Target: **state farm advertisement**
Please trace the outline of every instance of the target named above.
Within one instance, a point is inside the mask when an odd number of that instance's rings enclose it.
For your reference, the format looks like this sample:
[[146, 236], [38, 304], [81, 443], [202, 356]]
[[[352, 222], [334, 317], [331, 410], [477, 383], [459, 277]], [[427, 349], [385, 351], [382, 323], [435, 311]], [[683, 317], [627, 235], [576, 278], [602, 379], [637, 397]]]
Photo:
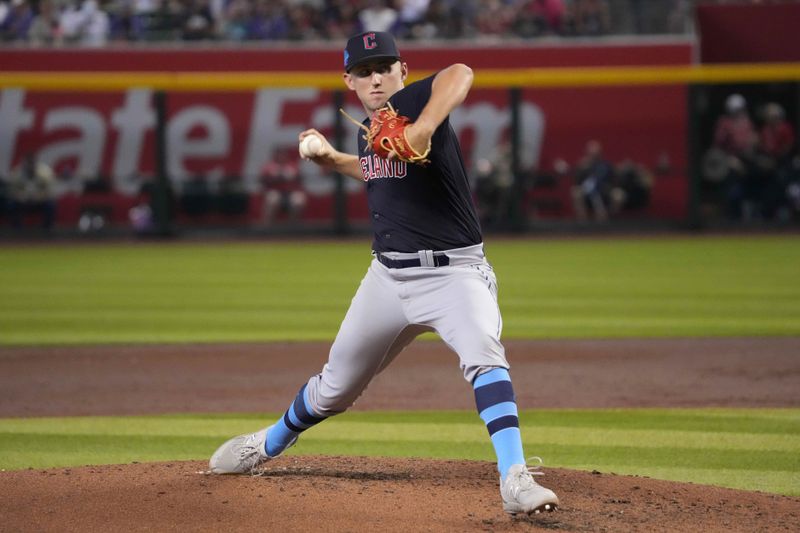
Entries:
[[[616, 163], [628, 158], [650, 169], [668, 162], [669, 173], [657, 175], [647, 215], [665, 218], [682, 218], [686, 211], [686, 88], [681, 86], [524, 89], [521, 107], [522, 167], [529, 172], [551, 173], [558, 160], [576, 164], [590, 139], [602, 143], [606, 159]], [[0, 176], [7, 176], [28, 152], [35, 152], [61, 176], [61, 193], [70, 193], [80, 181], [100, 177], [119, 195], [136, 195], [155, 170], [155, 136], [156, 116], [151, 89], [134, 88], [118, 93], [31, 92], [17, 88], [5, 88], [0, 91]], [[331, 137], [337, 112], [331, 92], [309, 87], [296, 89], [265, 89], [249, 92], [167, 93], [166, 152], [169, 179], [178, 193], [187, 180], [198, 175], [214, 180], [237, 175], [250, 193], [259, 194], [261, 170], [283, 149], [297, 155], [297, 135], [310, 126]], [[499, 144], [508, 139], [511, 119], [508, 90], [473, 89], [466, 102], [451, 114], [450, 121], [461, 141], [468, 169], [473, 169], [480, 158], [493, 158]], [[334, 191], [333, 179], [314, 164], [305, 162], [301, 163], [302, 182], [311, 197], [326, 197]], [[356, 152], [357, 129], [345, 121], [344, 150]], [[352, 93], [346, 95], [344, 110], [354, 117], [364, 117], [364, 112]], [[568, 195], [571, 177], [561, 174], [555, 194]], [[363, 195], [363, 183], [347, 179], [347, 191], [353, 196]], [[554, 216], [573, 216], [565, 197], [565, 209]], [[356, 210], [356, 217], [367, 211]]]

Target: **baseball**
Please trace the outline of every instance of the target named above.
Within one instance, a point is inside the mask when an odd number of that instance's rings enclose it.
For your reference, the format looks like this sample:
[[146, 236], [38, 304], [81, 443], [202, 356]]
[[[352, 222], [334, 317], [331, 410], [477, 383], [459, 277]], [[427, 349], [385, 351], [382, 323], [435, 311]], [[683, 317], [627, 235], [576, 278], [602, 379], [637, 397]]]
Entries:
[[319, 154], [323, 147], [322, 140], [316, 135], [312, 134], [303, 138], [299, 146], [299, 152], [302, 157], [309, 158], [313, 157]]

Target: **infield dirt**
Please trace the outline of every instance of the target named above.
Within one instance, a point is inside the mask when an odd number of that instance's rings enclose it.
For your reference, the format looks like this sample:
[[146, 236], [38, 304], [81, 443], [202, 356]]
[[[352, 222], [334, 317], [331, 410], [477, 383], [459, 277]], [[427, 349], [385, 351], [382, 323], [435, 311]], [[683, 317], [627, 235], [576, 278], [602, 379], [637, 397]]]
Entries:
[[[207, 476], [204, 462], [137, 464], [4, 472], [0, 477], [0, 531], [342, 531], [796, 531], [800, 518], [800, 498], [619, 475], [546, 468], [542, 484], [554, 489], [563, 501], [559, 512], [514, 521], [501, 510], [495, 466], [487, 462], [445, 461], [375, 458], [290, 456], [273, 461], [263, 476]], [[280, 412], [306, 378], [318, 371], [326, 356], [327, 344], [271, 344], [9, 348], [0, 349], [0, 417], [183, 412]], [[506, 342], [520, 407], [672, 407], [676, 406], [797, 407], [800, 403], [800, 338], [724, 339]], [[371, 386], [355, 409], [472, 409], [471, 390], [459, 375], [456, 358], [440, 343], [415, 343]]]

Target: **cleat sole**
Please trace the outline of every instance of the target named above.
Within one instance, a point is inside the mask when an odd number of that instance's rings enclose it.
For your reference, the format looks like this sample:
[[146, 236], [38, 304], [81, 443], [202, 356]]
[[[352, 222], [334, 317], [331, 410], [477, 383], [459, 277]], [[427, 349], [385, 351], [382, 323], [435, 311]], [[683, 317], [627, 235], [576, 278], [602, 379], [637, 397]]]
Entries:
[[546, 504], [544, 505], [539, 507], [533, 510], [530, 514], [538, 515], [547, 512], [553, 512], [557, 510], [557, 505], [553, 504]]
[[532, 510], [527, 512], [521, 511], [511, 511], [507, 510], [505, 512], [515, 519], [519, 517], [539, 515], [545, 513], [551, 513], [558, 510], [558, 506], [556, 504], [552, 504], [548, 503], [538, 507]]

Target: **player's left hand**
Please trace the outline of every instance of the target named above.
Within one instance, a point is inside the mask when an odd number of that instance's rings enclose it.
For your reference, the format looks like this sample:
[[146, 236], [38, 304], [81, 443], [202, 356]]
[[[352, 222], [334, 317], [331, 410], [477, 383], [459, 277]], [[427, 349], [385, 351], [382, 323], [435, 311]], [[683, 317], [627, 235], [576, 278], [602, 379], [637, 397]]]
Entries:
[[369, 128], [363, 127], [369, 131], [365, 137], [370, 148], [381, 157], [389, 159], [396, 159], [425, 166], [429, 161], [427, 157], [431, 147], [430, 142], [432, 134], [424, 124], [413, 124], [408, 117], [398, 114], [388, 102], [387, 106], [378, 110], [373, 114]]
[[[426, 153], [430, 146], [432, 135], [432, 133], [420, 123], [410, 123], [405, 130], [405, 137], [409, 145], [416, 153], [421, 154]], [[391, 151], [387, 159], [394, 159], [398, 157], [398, 155], [395, 151]]]

